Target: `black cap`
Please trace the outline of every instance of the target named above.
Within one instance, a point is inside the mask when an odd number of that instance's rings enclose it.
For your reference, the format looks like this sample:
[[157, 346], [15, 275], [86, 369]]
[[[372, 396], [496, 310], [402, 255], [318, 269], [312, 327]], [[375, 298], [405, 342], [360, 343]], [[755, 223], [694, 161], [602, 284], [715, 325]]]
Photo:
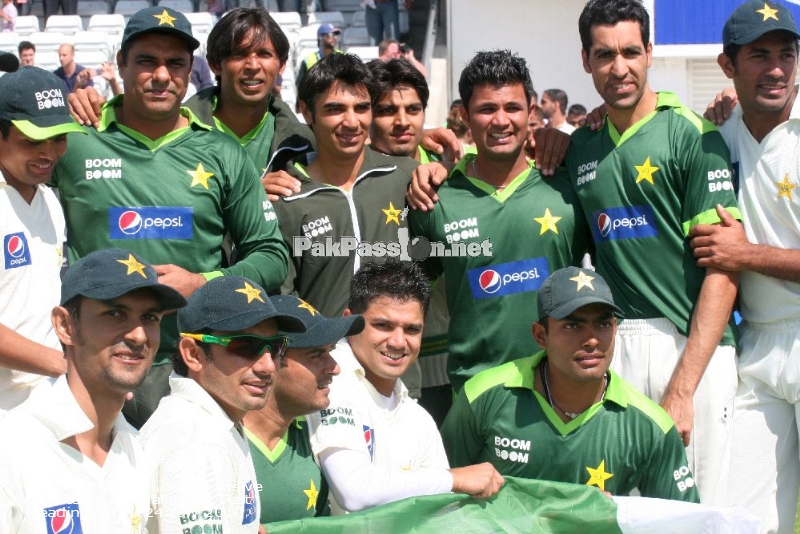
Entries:
[[303, 348], [324, 346], [335, 343], [344, 337], [358, 334], [364, 329], [365, 323], [362, 315], [352, 315], [335, 318], [326, 318], [309, 303], [294, 296], [288, 295], [274, 296], [270, 299], [279, 312], [294, 316], [301, 320], [306, 328], [306, 332], [299, 334], [288, 334], [290, 342], [288, 348]]
[[606, 304], [614, 309], [617, 315], [623, 316], [622, 312], [614, 303], [611, 290], [603, 278], [596, 272], [575, 267], [568, 267], [557, 270], [553, 273], [543, 282], [538, 291], [538, 313], [540, 318], [547, 316], [557, 319], [563, 319], [579, 308], [589, 304], [598, 303]]
[[86, 133], [80, 125], [70, 116], [66, 100], [67, 92], [63, 81], [51, 72], [32, 66], [26, 66], [14, 72], [0, 76], [0, 118], [8, 120], [28, 138], [39, 141], [72, 132]]
[[749, 0], [738, 7], [730, 16], [724, 25], [722, 37], [724, 47], [731, 44], [742, 45], [751, 43], [766, 33], [774, 31], [786, 31], [793, 34], [795, 38], [800, 38], [793, 16], [787, 8], [777, 2], [761, 0]]
[[158, 276], [151, 265], [129, 251], [116, 248], [97, 250], [80, 259], [69, 267], [63, 277], [60, 302], [62, 306], [78, 296], [99, 300], [108, 300], [116, 298], [135, 290], [148, 289], [152, 291], [159, 297], [163, 310], [170, 310], [185, 307], [187, 302], [180, 293], [168, 286], [158, 282]]
[[19, 67], [19, 61], [17, 57], [12, 53], [6, 52], [0, 52], [0, 71], [9, 72], [15, 72]]
[[237, 276], [222, 276], [209, 281], [189, 297], [187, 306], [178, 312], [179, 331], [189, 333], [199, 333], [205, 330], [214, 330], [226, 332], [239, 332], [268, 319], [276, 319], [280, 330], [287, 332], [305, 332], [306, 328], [302, 321], [295, 316], [279, 312], [275, 308], [263, 288], [253, 281]]
[[183, 14], [170, 8], [162, 6], [155, 6], [138, 11], [132, 15], [124, 29], [121, 45], [125, 45], [130, 40], [146, 33], [155, 32], [161, 32], [173, 34], [185, 40], [192, 51], [196, 50], [201, 43], [193, 36], [191, 24]]

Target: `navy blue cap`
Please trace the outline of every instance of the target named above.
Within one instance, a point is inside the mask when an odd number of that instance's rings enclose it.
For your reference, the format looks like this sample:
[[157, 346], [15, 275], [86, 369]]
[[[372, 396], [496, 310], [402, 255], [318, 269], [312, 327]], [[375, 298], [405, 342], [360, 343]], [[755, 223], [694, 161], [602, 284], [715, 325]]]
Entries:
[[589, 304], [600, 303], [610, 306], [620, 317], [624, 314], [614, 303], [612, 293], [606, 282], [600, 275], [593, 271], [576, 267], [567, 267], [558, 270], [553, 273], [543, 282], [538, 291], [538, 313], [540, 318], [548, 316], [561, 320], [565, 318], [578, 309]]
[[283, 295], [270, 298], [278, 312], [297, 317], [306, 327], [305, 333], [296, 334], [286, 333], [290, 339], [289, 348], [301, 348], [316, 347], [334, 344], [344, 337], [358, 334], [364, 329], [365, 323], [362, 315], [352, 315], [335, 318], [326, 318], [309, 303], [292, 295]]

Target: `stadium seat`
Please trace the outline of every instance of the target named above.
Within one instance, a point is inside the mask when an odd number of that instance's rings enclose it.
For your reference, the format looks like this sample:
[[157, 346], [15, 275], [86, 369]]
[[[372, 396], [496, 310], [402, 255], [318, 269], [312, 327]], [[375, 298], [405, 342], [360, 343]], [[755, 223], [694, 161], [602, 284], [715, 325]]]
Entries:
[[214, 26], [215, 22], [213, 16], [207, 12], [186, 12], [185, 15], [191, 24], [193, 33], [195, 36], [199, 33], [210, 33]]
[[366, 27], [350, 27], [345, 30], [342, 40], [342, 44], [343, 48], [348, 48], [356, 46], [370, 46], [370, 39]]
[[339, 28], [345, 28], [345, 20], [343, 14], [338, 11], [326, 11], [322, 12], [313, 12], [308, 15], [308, 23], [309, 25], [317, 23], [330, 23]]
[[39, 17], [32, 15], [27, 16], [18, 16], [15, 25], [15, 31], [23, 40], [32, 33], [40, 31]]
[[79, 15], [52, 15], [46, 20], [45, 32], [57, 32], [66, 35], [72, 35], [84, 29], [82, 20]]
[[158, 3], [159, 6], [168, 7], [176, 11], [183, 13], [189, 13], [194, 12], [194, 6], [191, 0], [160, 0]]
[[75, 48], [76, 52], [81, 52], [98, 51], [104, 53], [107, 58], [111, 59], [111, 54], [114, 50], [113, 46], [109, 41], [107, 35], [103, 33], [95, 31], [84, 31], [75, 34], [72, 41]]
[[84, 28], [88, 28], [89, 21], [92, 15], [99, 14], [106, 14], [110, 13], [110, 4], [104, 0], [78, 0], [77, 10], [77, 14], [81, 17], [83, 26]]
[[145, 8], [151, 7], [151, 3], [147, 0], [118, 0], [114, 7], [114, 14], [122, 14], [126, 23], [130, 16]]
[[347, 25], [352, 27], [354, 19], [360, 11], [363, 15], [364, 9], [362, 6], [362, 0], [326, 0], [325, 4], [328, 11], [338, 11], [342, 13], [346, 23], [351, 22]]
[[91, 70], [96, 72], [102, 64], [109, 61], [108, 55], [101, 51], [96, 50], [80, 51], [76, 50], [75, 55], [75, 62]]
[[118, 36], [120, 40], [125, 26], [125, 17], [121, 14], [96, 14], [90, 18], [87, 30], [93, 32], [99, 32], [107, 34], [110, 36]]
[[0, 51], [12, 53], [17, 56], [18, 50], [17, 46], [20, 39], [16, 32], [0, 32]]
[[357, 56], [362, 59], [365, 63], [379, 57], [378, 46], [355, 46], [347, 49], [346, 52]]
[[60, 67], [59, 57], [57, 51], [47, 50], [41, 50], [37, 48], [35, 56], [35, 66], [39, 67], [45, 70], [53, 71]]
[[286, 33], [289, 30], [294, 31], [298, 31], [302, 26], [300, 15], [298, 12], [271, 12], [270, 15]]
[[28, 40], [34, 43], [36, 47], [36, 57], [37, 65], [39, 62], [39, 52], [49, 51], [57, 54], [59, 46], [63, 43], [70, 41], [64, 34], [57, 32], [34, 32], [28, 36]]
[[365, 11], [361, 10], [362, 11], [357, 11], [353, 13], [353, 17], [351, 22], [350, 27], [365, 27], [366, 25], [365, 15]]

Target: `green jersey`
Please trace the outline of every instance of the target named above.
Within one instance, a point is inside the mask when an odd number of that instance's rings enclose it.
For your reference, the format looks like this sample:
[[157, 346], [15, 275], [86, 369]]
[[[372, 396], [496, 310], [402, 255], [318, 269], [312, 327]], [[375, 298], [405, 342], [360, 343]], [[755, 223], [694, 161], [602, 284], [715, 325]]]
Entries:
[[[567, 163], [571, 179], [591, 228], [596, 247], [595, 265], [612, 289], [616, 303], [630, 319], [666, 317], [687, 337], [692, 315], [706, 271], [697, 265], [686, 237], [693, 225], [720, 222], [715, 207], [719, 203], [737, 218], [741, 219], [732, 185], [729, 151], [722, 137], [714, 126], [682, 105], [673, 93], [659, 93], [656, 110], [620, 135], [609, 121], [596, 133], [584, 127], [573, 133]], [[722, 344], [730, 345], [735, 343], [730, 326], [723, 335]]]
[[478, 371], [507, 362], [521, 354], [529, 354], [538, 349], [531, 333], [531, 325], [538, 319], [536, 303], [538, 287], [555, 270], [572, 265], [579, 265], [590, 243], [589, 231], [575, 195], [565, 176], [544, 180], [533, 166], [512, 181], [505, 189], [498, 191], [482, 181], [466, 175], [468, 165], [476, 156], [466, 155], [438, 191], [439, 200], [431, 212], [412, 211], [408, 217], [412, 236], [422, 236], [432, 243], [441, 243], [449, 250], [456, 250], [462, 244], [485, 244], [479, 254], [428, 258], [424, 265], [433, 278], [444, 272], [450, 323], [447, 339], [449, 349], [448, 372], [452, 386], [457, 390]]
[[[279, 288], [287, 273], [288, 252], [281, 238], [276, 215], [267, 199], [252, 161], [235, 141], [201, 123], [185, 108], [181, 113], [190, 120], [189, 125], [154, 141], [116, 122], [114, 107], [120, 96], [106, 104], [99, 129], [87, 128], [88, 135], [70, 135], [69, 149], [54, 170], [53, 182], [59, 188], [67, 222], [68, 252], [70, 263], [96, 249], [119, 247], [135, 252], [152, 264], [175, 264], [193, 273], [238, 275], [256, 281], [269, 291]], [[155, 365], [168, 363], [177, 338], [176, 314], [168, 314], [162, 321], [162, 338]], [[238, 263], [227, 268], [223, 243], [227, 233], [237, 248]]]
[[301, 519], [307, 517], [330, 515], [330, 506], [328, 502], [328, 484], [313, 456], [310, 444], [308, 427], [304, 418], [298, 418], [290, 427], [275, 449], [271, 450], [249, 430], [245, 429], [257, 478], [261, 508], [260, 524], [264, 524], [277, 521]]
[[681, 439], [672, 421], [662, 408], [639, 392], [610, 370], [605, 398], [569, 422], [563, 422], [544, 397], [534, 390], [534, 370], [546, 356], [544, 350], [533, 356], [516, 360], [478, 374], [466, 383], [450, 411], [441, 430], [446, 452], [452, 468], [483, 462], [491, 462], [502, 475], [592, 485], [616, 495], [626, 496], [636, 487], [642, 496], [696, 502], [700, 502]]
[[266, 114], [253, 130], [240, 138], [213, 115], [217, 105], [220, 90], [218, 86], [205, 89], [192, 96], [185, 104], [204, 124], [212, 125], [239, 142], [249, 155], [261, 174], [285, 169], [290, 166], [291, 161], [306, 153], [313, 151], [315, 146], [313, 135], [308, 126], [299, 122], [290, 107], [280, 99], [270, 96]]

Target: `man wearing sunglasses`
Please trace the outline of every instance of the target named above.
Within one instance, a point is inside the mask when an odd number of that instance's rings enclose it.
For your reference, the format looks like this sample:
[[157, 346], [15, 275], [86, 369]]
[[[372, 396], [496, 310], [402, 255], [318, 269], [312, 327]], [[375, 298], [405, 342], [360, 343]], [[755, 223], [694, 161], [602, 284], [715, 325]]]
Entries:
[[309, 416], [312, 448], [331, 486], [333, 514], [360, 510], [414, 496], [459, 492], [486, 499], [498, 491], [505, 481], [489, 463], [449, 470], [442, 442], [432, 417], [408, 396], [408, 391], [399, 378], [418, 357], [422, 335], [424, 314], [428, 307], [431, 289], [425, 276], [415, 264], [392, 259], [384, 263], [368, 263], [354, 275], [351, 283], [349, 304], [343, 315], [362, 314], [365, 322], [364, 330], [337, 345], [334, 355], [343, 371], [332, 382], [330, 406]]
[[69, 267], [61, 283], [60, 301], [51, 314], [53, 326], [64, 351], [67, 374], [47, 380], [36, 387], [26, 401], [5, 415], [0, 424], [0, 533], [56, 532], [143, 533], [149, 509], [149, 491], [143, 453], [132, 428], [121, 413], [125, 397], [143, 381], [153, 361], [160, 342], [160, 323], [166, 312], [186, 305], [184, 298], [174, 289], [159, 283], [155, 269], [136, 255], [122, 249], [106, 249], [92, 252]]
[[268, 392], [266, 406], [261, 410], [248, 412], [244, 419], [257, 479], [260, 483], [261, 523], [330, 515], [328, 484], [313, 456], [309, 440], [308, 425], [304, 416], [328, 407], [331, 381], [341, 370], [329, 352], [340, 339], [360, 333], [364, 328], [364, 320], [359, 314], [327, 319], [308, 302], [294, 296], [285, 295], [270, 298], [278, 311], [301, 319], [307, 328], [306, 333], [289, 335], [290, 344], [283, 357], [275, 362], [274, 383]]
[[154, 511], [147, 526], [150, 532], [169, 533], [186, 531], [240, 533], [256, 533], [259, 529], [258, 487], [242, 424], [246, 411], [263, 409], [275, 369], [273, 362], [286, 348], [288, 337], [278, 332], [304, 332], [306, 327], [296, 317], [279, 313], [258, 284], [242, 277], [226, 276], [211, 280], [190, 297], [188, 306], [177, 316], [181, 339], [173, 363], [175, 371], [170, 378], [171, 395], [164, 398], [141, 432], [144, 449], [150, 461], [151, 505]]

